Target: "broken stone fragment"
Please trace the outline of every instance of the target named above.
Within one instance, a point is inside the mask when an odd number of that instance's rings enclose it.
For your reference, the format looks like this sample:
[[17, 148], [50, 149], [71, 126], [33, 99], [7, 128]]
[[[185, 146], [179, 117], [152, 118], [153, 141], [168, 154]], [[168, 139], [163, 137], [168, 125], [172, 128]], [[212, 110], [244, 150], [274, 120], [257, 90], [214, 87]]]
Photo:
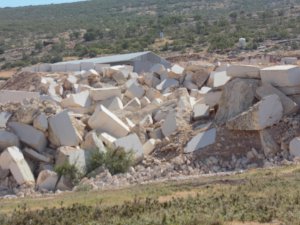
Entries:
[[229, 65], [231, 66], [227, 67], [227, 75], [230, 77], [249, 78], [260, 79], [260, 68], [256, 66], [250, 65]]
[[48, 120], [45, 114], [43, 113], [41, 114], [35, 118], [33, 122], [33, 126], [37, 129], [43, 132], [46, 132], [48, 128]]
[[209, 112], [210, 108], [209, 106], [205, 104], [200, 104], [198, 103], [193, 106], [193, 120], [197, 120], [208, 117], [209, 116]]
[[114, 143], [117, 139], [109, 134], [104, 132], [105, 133], [101, 133], [99, 136], [99, 137], [104, 144], [109, 147], [114, 147]]
[[11, 118], [12, 114], [8, 112], [0, 112], [0, 128], [5, 128], [7, 127], [7, 123], [10, 118]]
[[9, 132], [4, 130], [0, 130], [0, 151], [1, 151], [9, 147], [15, 146], [19, 147], [20, 146], [19, 139], [15, 134]]
[[227, 73], [226, 71], [223, 71], [219, 72], [211, 72], [210, 77], [208, 83], [208, 85], [214, 88], [220, 88], [224, 86], [224, 85], [230, 81], [231, 77], [227, 75]]
[[178, 125], [176, 116], [176, 112], [170, 112], [167, 116], [161, 128], [162, 130], [163, 135], [166, 137], [167, 137], [174, 133], [177, 129]]
[[159, 78], [158, 78], [152, 73], [146, 73], [143, 75], [144, 81], [144, 83], [149, 87], [155, 87], [161, 82]]
[[124, 107], [124, 110], [133, 111], [135, 111], [141, 109], [141, 104], [140, 100], [136, 97], [134, 98], [127, 103]]
[[14, 132], [19, 138], [21, 141], [31, 147], [40, 152], [43, 152], [47, 145], [47, 140], [43, 132], [40, 131], [31, 126], [24, 124], [16, 122], [10, 122], [8, 125]]
[[290, 142], [289, 147], [289, 151], [292, 156], [296, 157], [300, 157], [300, 137], [296, 137]]
[[143, 157], [143, 146], [137, 134], [133, 133], [125, 137], [117, 139], [114, 143], [115, 147], [120, 147], [124, 148], [125, 151], [128, 152], [132, 151], [136, 160], [141, 160]]
[[48, 170], [42, 170], [39, 174], [37, 180], [36, 185], [39, 191], [44, 189], [49, 191], [53, 191], [55, 190], [55, 186], [58, 180], [58, 176], [56, 172]]
[[213, 92], [209, 92], [205, 94], [201, 94], [200, 100], [199, 100], [195, 103], [201, 104], [205, 104], [211, 107], [213, 107], [219, 104], [221, 100], [222, 92], [220, 91], [215, 91]]
[[39, 112], [38, 106], [30, 105], [28, 106], [22, 106], [17, 110], [15, 114], [17, 118], [17, 119], [20, 123], [29, 124], [29, 125], [32, 124], [34, 119]]
[[265, 97], [248, 110], [244, 112], [229, 120], [226, 125], [229, 129], [236, 130], [262, 130], [275, 124], [279, 122], [283, 115], [283, 108], [279, 98], [277, 95], [270, 95]]
[[171, 78], [178, 79], [176, 80], [181, 79], [179, 78], [183, 75], [184, 69], [184, 68], [176, 64], [174, 65], [169, 69], [168, 70], [168, 77]]
[[280, 148], [269, 132], [268, 130], [261, 130], [260, 132], [259, 130], [261, 143], [262, 144], [262, 148], [266, 157], [274, 157], [280, 150]]
[[175, 79], [168, 78], [163, 80], [162, 79], [161, 83], [156, 86], [156, 89], [161, 91], [171, 88], [175, 88], [179, 87], [179, 81], [178, 81]]
[[90, 91], [91, 96], [94, 101], [100, 101], [105, 100], [112, 97], [117, 97], [121, 98], [121, 89], [118, 87], [109, 87], [105, 88], [95, 88]]
[[207, 146], [215, 143], [216, 135], [216, 129], [214, 128], [207, 131], [202, 132], [197, 135], [190, 140], [187, 145], [184, 149], [184, 153], [189, 153], [193, 152], [197, 150], [201, 150], [203, 148]]
[[156, 140], [154, 139], [149, 139], [143, 146], [144, 155], [150, 155], [154, 150], [156, 146]]
[[257, 88], [256, 93], [260, 100], [261, 99], [268, 95], [276, 94], [279, 97], [283, 107], [284, 112], [284, 115], [286, 115], [297, 112], [298, 108], [299, 108], [297, 104], [290, 98], [288, 97], [279, 90], [274, 87], [270, 84], [263, 84], [261, 87]]
[[18, 147], [14, 146], [6, 149], [0, 156], [0, 167], [5, 170], [10, 170], [10, 171], [17, 182], [20, 185], [26, 184], [33, 185], [35, 181], [33, 174], [22, 153]]
[[81, 141], [82, 141], [82, 137], [78, 130], [73, 124], [71, 116], [69, 115], [67, 111], [63, 111], [53, 116], [48, 119], [49, 123], [49, 141], [56, 146], [78, 146]]
[[90, 118], [88, 121], [89, 126], [93, 129], [98, 129], [99, 131], [106, 132], [115, 137], [118, 138], [126, 136], [129, 132], [130, 130], [128, 126], [123, 122], [114, 114], [108, 110], [108, 109], [101, 105], [97, 107], [94, 113]]
[[145, 95], [142, 99], [141, 97], [141, 100], [140, 100], [142, 108], [143, 108], [149, 105], [151, 102]]
[[256, 90], [259, 85], [259, 81], [252, 79], [246, 79], [236, 78], [225, 85], [223, 90], [219, 104], [219, 108], [216, 114], [215, 119], [218, 124], [222, 124], [232, 118], [248, 109], [252, 106], [255, 99], [255, 94]]
[[140, 124], [140, 126], [146, 127], [152, 125], [153, 124], [153, 120], [151, 115], [147, 114], [149, 115], [147, 115], [141, 120], [139, 124]]
[[271, 84], [275, 86], [284, 87], [288, 87], [300, 85], [300, 67], [299, 67], [295, 65], [277, 65], [279, 66], [274, 66], [265, 68], [260, 71], [261, 75], [262, 83], [267, 83]]
[[192, 82], [197, 85], [198, 88], [201, 88], [205, 83], [208, 79], [211, 71], [211, 69], [207, 68], [199, 68], [198, 70], [194, 71], [193, 75], [192, 76]]

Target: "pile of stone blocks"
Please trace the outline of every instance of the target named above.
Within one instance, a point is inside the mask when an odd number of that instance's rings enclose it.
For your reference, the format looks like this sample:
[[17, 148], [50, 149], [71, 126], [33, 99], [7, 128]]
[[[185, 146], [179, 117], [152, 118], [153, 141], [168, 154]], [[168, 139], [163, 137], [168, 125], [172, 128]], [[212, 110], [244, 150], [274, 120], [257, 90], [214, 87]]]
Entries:
[[[94, 150], [104, 152], [111, 148], [122, 148], [127, 152], [132, 151], [137, 164], [165, 148], [174, 149], [183, 154], [199, 154], [211, 151], [220, 146], [219, 130], [226, 129], [231, 132], [254, 132], [261, 138], [261, 145], [266, 155], [280, 151], [280, 147], [267, 131], [281, 122], [284, 117], [293, 115], [298, 112], [300, 101], [300, 68], [294, 65], [284, 65], [262, 68], [255, 66], [233, 64], [219, 67], [209, 63], [201, 64], [192, 61], [183, 67], [176, 64], [168, 69], [158, 63], [147, 73], [135, 74], [131, 66], [122, 65], [114, 66], [104, 65], [96, 70], [89, 67], [92, 65], [67, 65], [75, 70], [80, 66], [88, 71], [62, 73], [45, 73], [41, 79], [40, 89], [33, 92], [22, 92], [19, 97], [15, 92], [2, 90], [0, 94], [0, 126], [0, 166], [2, 170], [10, 171], [7, 176], [13, 176], [19, 185], [26, 183], [32, 184], [41, 189], [53, 190], [57, 188], [67, 189], [69, 184], [65, 178], [58, 179], [58, 175], [54, 171], [54, 167], [66, 163], [73, 164], [82, 174], [87, 172], [89, 158]], [[295, 137], [290, 146], [290, 154], [298, 156], [299, 137]]]

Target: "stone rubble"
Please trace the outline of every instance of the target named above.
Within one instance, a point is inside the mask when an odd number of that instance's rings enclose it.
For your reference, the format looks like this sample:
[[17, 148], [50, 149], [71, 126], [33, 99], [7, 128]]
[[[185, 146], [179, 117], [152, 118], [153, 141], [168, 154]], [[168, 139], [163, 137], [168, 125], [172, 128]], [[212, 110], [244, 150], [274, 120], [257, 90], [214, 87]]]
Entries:
[[[44, 193], [50, 193], [60, 190], [80, 190], [82, 186], [98, 189], [123, 186], [163, 179], [175, 179], [181, 176], [185, 176], [242, 170], [258, 167], [280, 165], [287, 161], [291, 161], [300, 156], [300, 117], [299, 113], [300, 95], [300, 68], [296, 65], [279, 65], [263, 68], [251, 65], [227, 65], [215, 66], [209, 63], [203, 64], [194, 61], [183, 65], [176, 64], [169, 68], [159, 64], [154, 65], [148, 73], [134, 74], [132, 66], [122, 65], [102, 65], [92, 70], [89, 65], [69, 65], [69, 72], [60, 73], [56, 72], [27, 74], [17, 73], [12, 79], [36, 76], [34, 85], [29, 82], [27, 90], [22, 83], [22, 91], [12, 87], [0, 91], [0, 186], [1, 190], [0, 195], [11, 194], [22, 196], [38, 191]], [[89, 160], [94, 151], [103, 152], [118, 148], [134, 152], [135, 163], [126, 173], [113, 175], [103, 166], [89, 172]], [[55, 167], [66, 163], [73, 165], [85, 176], [75, 188], [67, 176], [60, 177], [54, 170]], [[283, 59], [284, 64], [295, 60]], [[10, 86], [12, 81], [6, 81]]]

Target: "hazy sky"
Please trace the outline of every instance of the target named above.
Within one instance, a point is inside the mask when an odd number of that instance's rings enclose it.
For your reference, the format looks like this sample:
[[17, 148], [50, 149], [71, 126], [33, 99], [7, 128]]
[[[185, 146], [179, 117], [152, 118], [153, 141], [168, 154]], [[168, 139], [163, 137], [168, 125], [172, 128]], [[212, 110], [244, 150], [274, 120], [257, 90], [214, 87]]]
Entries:
[[82, 0], [0, 0], [0, 7], [15, 7], [20, 6], [37, 5], [42, 5], [56, 3], [68, 3], [73, 2], [80, 1]]

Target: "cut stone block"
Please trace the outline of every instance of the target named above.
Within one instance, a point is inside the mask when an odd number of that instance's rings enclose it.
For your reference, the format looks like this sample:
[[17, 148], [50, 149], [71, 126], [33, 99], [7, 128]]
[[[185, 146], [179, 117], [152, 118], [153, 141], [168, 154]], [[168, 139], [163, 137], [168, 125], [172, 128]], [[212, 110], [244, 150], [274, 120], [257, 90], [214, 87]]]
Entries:
[[174, 79], [169, 78], [162, 80], [162, 82], [156, 86], [156, 89], [161, 91], [164, 90], [168, 89], [169, 88], [174, 88], [179, 87], [179, 81], [178, 81]]
[[127, 80], [129, 76], [129, 73], [125, 71], [119, 71], [115, 73], [112, 76], [112, 78], [116, 81], [118, 85], [124, 85], [122, 84], [126, 83]]
[[107, 133], [101, 133], [99, 136], [99, 137], [104, 144], [109, 147], [113, 147], [114, 145], [114, 143], [117, 139], [109, 134]]
[[297, 86], [300, 85], [300, 67], [293, 65], [281, 65], [277, 66], [274, 66], [265, 68], [261, 70], [261, 79], [263, 83], [268, 83], [274, 85], [274, 86], [285, 87]]
[[36, 150], [43, 152], [45, 148], [47, 145], [47, 140], [43, 132], [40, 131], [31, 126], [24, 124], [16, 122], [10, 122], [8, 125], [14, 132], [19, 138], [22, 142], [26, 144]]
[[149, 134], [150, 138], [155, 139], [162, 139], [163, 138], [163, 134], [161, 128], [157, 128], [151, 131], [150, 132]]
[[153, 76], [155, 75], [151, 73], [147, 73], [142, 77], [144, 77], [144, 81], [147, 86], [150, 87], [155, 87], [161, 82], [160, 79], [155, 76]]
[[204, 104], [198, 104], [200, 103], [196, 104], [195, 104], [193, 108], [193, 118], [194, 120], [198, 120], [209, 116], [210, 107], [208, 105]]
[[112, 97], [110, 98], [100, 102], [100, 104], [107, 108], [108, 110], [113, 111], [118, 110], [122, 110], [124, 108], [123, 105], [123, 104], [120, 98], [118, 97]]
[[188, 81], [184, 81], [183, 86], [187, 88], [189, 90], [198, 89], [198, 86], [193, 83], [194, 82]]
[[247, 111], [240, 114], [233, 118], [229, 120], [226, 124], [229, 129], [236, 130], [262, 130], [275, 124], [279, 122], [283, 115], [283, 108], [280, 99], [277, 95], [271, 95], [264, 97], [261, 101], [257, 103]]
[[37, 92], [18, 91], [12, 90], [1, 90], [0, 93], [0, 104], [13, 103], [23, 103], [24, 100], [29, 99], [40, 99], [40, 94]]
[[81, 145], [81, 147], [82, 149], [91, 151], [98, 150], [102, 152], [106, 151], [103, 143], [95, 131], [90, 131], [90, 132], [86, 134], [84, 141]]
[[256, 66], [250, 65], [229, 65], [231, 66], [227, 67], [227, 75], [230, 77], [249, 78], [253, 78], [260, 79], [260, 68]]
[[94, 113], [90, 118], [88, 121], [89, 126], [93, 129], [97, 129], [103, 131], [101, 132], [106, 132], [112, 135], [117, 138], [123, 137], [127, 135], [128, 134], [130, 130], [128, 126], [119, 119], [116, 115], [111, 112], [106, 108], [104, 106], [100, 105], [101, 106], [97, 107]]
[[127, 124], [131, 129], [135, 127], [136, 126], [130, 119], [126, 117], [125, 119]]
[[147, 114], [145, 118], [141, 120], [139, 124], [142, 126], [147, 127], [145, 126], [149, 126], [153, 124], [153, 120], [151, 115]]
[[41, 114], [35, 118], [33, 122], [33, 126], [37, 129], [43, 132], [47, 131], [48, 127], [48, 120], [45, 114], [43, 113]]
[[161, 80], [163, 77], [163, 79], [167, 78], [168, 72], [167, 74], [167, 70], [164, 65], [160, 64], [155, 64], [150, 70], [150, 72], [156, 73], [156, 74], [160, 75]]
[[156, 146], [156, 140], [154, 139], [150, 139], [143, 145], [144, 155], [150, 155], [152, 153]]
[[64, 98], [61, 102], [62, 107], [66, 108], [71, 107], [88, 107], [91, 105], [90, 92], [88, 91], [84, 91], [76, 94], [72, 94], [68, 95], [65, 99]]
[[91, 96], [94, 101], [100, 101], [105, 100], [112, 97], [117, 97], [121, 98], [121, 89], [118, 87], [108, 87], [106, 88], [102, 88], [92, 89], [90, 92]]
[[168, 77], [170, 78], [179, 79], [182, 75], [184, 71], [184, 68], [180, 66], [175, 64], [175, 65], [172, 66], [168, 71]]
[[0, 128], [5, 128], [7, 127], [7, 123], [10, 118], [11, 118], [12, 114], [8, 112], [0, 112]]
[[48, 119], [49, 125], [49, 137], [52, 143], [56, 146], [78, 146], [81, 141], [82, 141], [82, 137], [79, 132], [73, 124], [70, 116], [67, 111], [63, 111], [53, 116]]
[[44, 190], [53, 191], [55, 190], [55, 186], [58, 180], [58, 176], [56, 172], [48, 170], [44, 170], [39, 173], [36, 184], [38, 189], [41, 190], [46, 189]]
[[141, 104], [140, 100], [136, 97], [131, 100], [124, 106], [124, 110], [134, 111], [137, 110], [141, 109]]
[[15, 146], [19, 147], [20, 146], [19, 139], [15, 134], [9, 132], [4, 130], [0, 130], [0, 149], [1, 151], [9, 147]]
[[85, 173], [86, 171], [86, 154], [84, 150], [67, 146], [65, 146], [57, 149], [56, 160], [56, 165], [59, 166], [63, 165], [66, 163], [71, 164], [69, 165], [74, 165], [81, 173]]
[[216, 91], [214, 92], [210, 92], [206, 94], [202, 94], [201, 96], [202, 96], [200, 100], [196, 102], [199, 104], [205, 104], [211, 107], [213, 107], [219, 104], [220, 100], [221, 100], [222, 92], [220, 91]]
[[207, 131], [202, 132], [200, 133], [189, 141], [187, 145], [184, 149], [184, 153], [190, 153], [201, 149], [205, 147], [215, 143], [216, 137], [216, 129], [214, 128]]
[[203, 86], [208, 79], [210, 74], [211, 70], [207, 68], [202, 68], [204, 67], [200, 68], [193, 73], [192, 78], [193, 83], [195, 83], [200, 89]]
[[142, 159], [143, 157], [143, 147], [141, 142], [137, 134], [133, 133], [125, 137], [118, 139], [114, 142], [114, 145], [117, 147], [123, 147], [126, 152], [133, 151], [136, 160], [137, 159]]
[[35, 160], [43, 162], [49, 163], [51, 162], [51, 158], [43, 155], [37, 152], [32, 149], [28, 148], [24, 148], [23, 151], [26, 155]]
[[289, 147], [289, 151], [292, 156], [296, 157], [300, 157], [300, 137], [296, 137], [290, 142]]
[[162, 129], [162, 133], [163, 133], [165, 137], [167, 137], [174, 133], [177, 129], [178, 124], [177, 123], [176, 112], [170, 112], [167, 116], [161, 128]]
[[144, 107], [145, 107], [149, 105], [150, 103], [151, 105], [151, 101], [145, 96], [143, 98], [142, 97], [140, 101], [143, 108]]
[[215, 119], [217, 123], [222, 124], [239, 114], [243, 112], [251, 107], [255, 98], [256, 90], [259, 85], [259, 81], [252, 79], [245, 79], [237, 78], [227, 83], [224, 87], [221, 98], [219, 104], [219, 108], [216, 114]]
[[19, 185], [28, 184], [34, 184], [35, 180], [31, 170], [19, 148], [14, 146], [15, 147], [10, 147], [5, 150], [0, 156], [0, 167], [5, 170], [10, 170], [10, 171], [15, 179]]
[[133, 82], [127, 89], [126, 93], [125, 91], [125, 96], [126, 96], [131, 99], [136, 97], [139, 98], [144, 97], [142, 96], [146, 93], [145, 92], [144, 88], [140, 86], [140, 85], [135, 82]]
[[263, 86], [259, 87], [256, 91], [257, 96], [261, 99], [266, 96], [270, 95], [275, 94], [279, 97], [283, 107], [284, 112], [283, 110], [284, 115], [286, 115], [297, 112], [298, 108], [298, 105], [291, 99], [284, 94], [279, 90], [274, 87], [270, 84], [263, 84]]
[[231, 77], [227, 75], [227, 72], [225, 71], [221, 71], [223, 72], [211, 72], [210, 76], [210, 80], [209, 82], [212, 87], [217, 88], [223, 87], [224, 85], [230, 81]]

